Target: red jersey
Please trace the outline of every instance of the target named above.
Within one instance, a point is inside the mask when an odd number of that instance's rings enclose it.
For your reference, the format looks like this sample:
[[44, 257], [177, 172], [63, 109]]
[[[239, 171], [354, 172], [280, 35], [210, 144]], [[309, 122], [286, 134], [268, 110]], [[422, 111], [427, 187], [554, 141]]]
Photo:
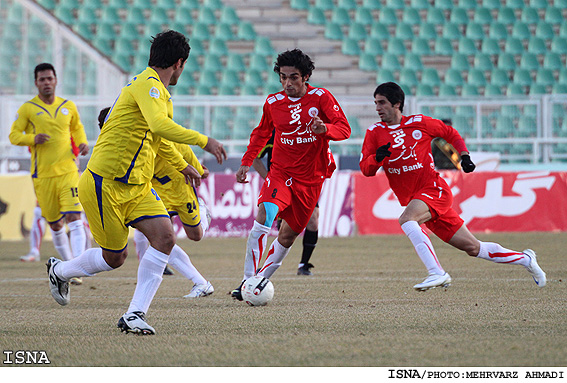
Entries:
[[[329, 145], [329, 141], [339, 141], [349, 138], [351, 129], [346, 117], [334, 96], [328, 90], [321, 88], [315, 88], [307, 84], [307, 93], [299, 99], [290, 99], [283, 91], [268, 96], [263, 108], [263, 114], [259, 125], [252, 131], [249, 144], [241, 162], [241, 166], [251, 166], [254, 159], [269, 140], [275, 130], [274, 142], [272, 153], [271, 171], [277, 171], [302, 183], [310, 185], [321, 184], [325, 179], [331, 176], [336, 167]], [[317, 114], [326, 125], [327, 133], [316, 135], [311, 130], [313, 118]]]
[[[374, 176], [378, 170], [382, 166], [387, 176], [390, 186], [397, 197], [402, 206], [406, 206], [420, 189], [429, 186], [434, 182], [444, 183], [435, 169], [431, 146], [431, 141], [437, 137], [441, 137], [453, 145], [458, 152], [468, 151], [462, 137], [453, 127], [445, 125], [442, 121], [424, 115], [416, 115], [412, 116], [403, 116], [400, 125], [389, 126], [385, 123], [379, 122], [369, 127], [366, 133], [362, 149], [362, 154], [360, 162], [360, 169], [365, 176]], [[387, 157], [380, 163], [376, 161], [376, 150], [389, 142], [391, 143], [390, 149], [391, 155]]]

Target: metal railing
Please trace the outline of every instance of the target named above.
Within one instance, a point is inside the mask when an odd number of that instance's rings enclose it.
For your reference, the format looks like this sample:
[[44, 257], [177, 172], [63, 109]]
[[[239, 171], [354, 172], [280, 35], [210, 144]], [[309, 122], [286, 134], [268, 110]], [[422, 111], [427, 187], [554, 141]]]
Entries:
[[[408, 97], [403, 113], [408, 115], [421, 113], [440, 119], [451, 119], [453, 125], [464, 137], [470, 149], [474, 151], [499, 151], [503, 163], [521, 163], [544, 164], [554, 162], [567, 162], [567, 95], [542, 95], [544, 96], [488, 98], [424, 98]], [[250, 133], [260, 120], [264, 97], [216, 96], [173, 96], [174, 120], [183, 125], [219, 139], [225, 144], [230, 155], [241, 156], [247, 146]], [[345, 141], [332, 143], [333, 152], [339, 155], [359, 155], [366, 128], [378, 120], [372, 98], [350, 97], [337, 97], [351, 124], [353, 130], [351, 138]], [[11, 146], [8, 139], [13, 117], [20, 105], [34, 95], [22, 96], [0, 96], [0, 160], [11, 158], [25, 158], [29, 156], [27, 149]], [[114, 98], [77, 96], [69, 98], [77, 104], [90, 143], [94, 144], [98, 135], [97, 115], [99, 110], [113, 102]], [[196, 150], [198, 155], [204, 155], [202, 151]]]

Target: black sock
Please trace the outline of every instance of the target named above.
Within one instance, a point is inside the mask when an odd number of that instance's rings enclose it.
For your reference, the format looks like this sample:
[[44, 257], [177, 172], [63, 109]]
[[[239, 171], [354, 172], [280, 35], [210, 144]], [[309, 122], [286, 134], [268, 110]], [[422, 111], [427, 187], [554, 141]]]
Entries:
[[300, 263], [306, 265], [309, 261], [311, 257], [318, 240], [318, 231], [305, 230], [303, 241], [303, 251], [301, 261]]

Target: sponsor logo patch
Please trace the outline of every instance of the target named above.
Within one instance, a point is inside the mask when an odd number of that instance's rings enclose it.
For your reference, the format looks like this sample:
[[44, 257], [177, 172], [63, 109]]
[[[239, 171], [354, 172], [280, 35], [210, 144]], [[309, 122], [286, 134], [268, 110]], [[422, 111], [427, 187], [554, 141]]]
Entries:
[[150, 97], [155, 98], [157, 98], [156, 99], [160, 97], [160, 93], [158, 89], [156, 87], [152, 87], [149, 92]]
[[422, 138], [422, 132], [419, 130], [414, 130], [412, 133], [412, 137], [416, 140], [418, 140]]

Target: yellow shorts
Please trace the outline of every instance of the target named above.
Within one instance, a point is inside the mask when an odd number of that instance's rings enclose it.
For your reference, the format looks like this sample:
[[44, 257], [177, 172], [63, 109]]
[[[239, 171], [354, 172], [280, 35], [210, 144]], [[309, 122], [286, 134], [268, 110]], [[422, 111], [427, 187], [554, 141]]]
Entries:
[[32, 178], [35, 191], [39, 206], [41, 207], [43, 217], [50, 223], [59, 221], [65, 214], [72, 213], [79, 213], [83, 211], [78, 195], [78, 188], [79, 176], [78, 172], [71, 172], [59, 176], [44, 178]]
[[163, 203], [157, 194], [152, 188], [150, 183], [139, 185], [125, 184], [121, 182], [103, 178], [87, 169], [81, 177], [79, 183], [80, 199], [85, 211], [93, 237], [100, 247], [108, 251], [121, 252], [127, 245], [129, 231], [128, 227], [143, 219], [159, 217], [169, 217]]
[[200, 223], [200, 210], [198, 200], [195, 189], [191, 186], [185, 183], [185, 177], [179, 173], [172, 177], [156, 178], [152, 178], [152, 184], [165, 206], [170, 215], [178, 215], [183, 224], [190, 227], [197, 227]]

